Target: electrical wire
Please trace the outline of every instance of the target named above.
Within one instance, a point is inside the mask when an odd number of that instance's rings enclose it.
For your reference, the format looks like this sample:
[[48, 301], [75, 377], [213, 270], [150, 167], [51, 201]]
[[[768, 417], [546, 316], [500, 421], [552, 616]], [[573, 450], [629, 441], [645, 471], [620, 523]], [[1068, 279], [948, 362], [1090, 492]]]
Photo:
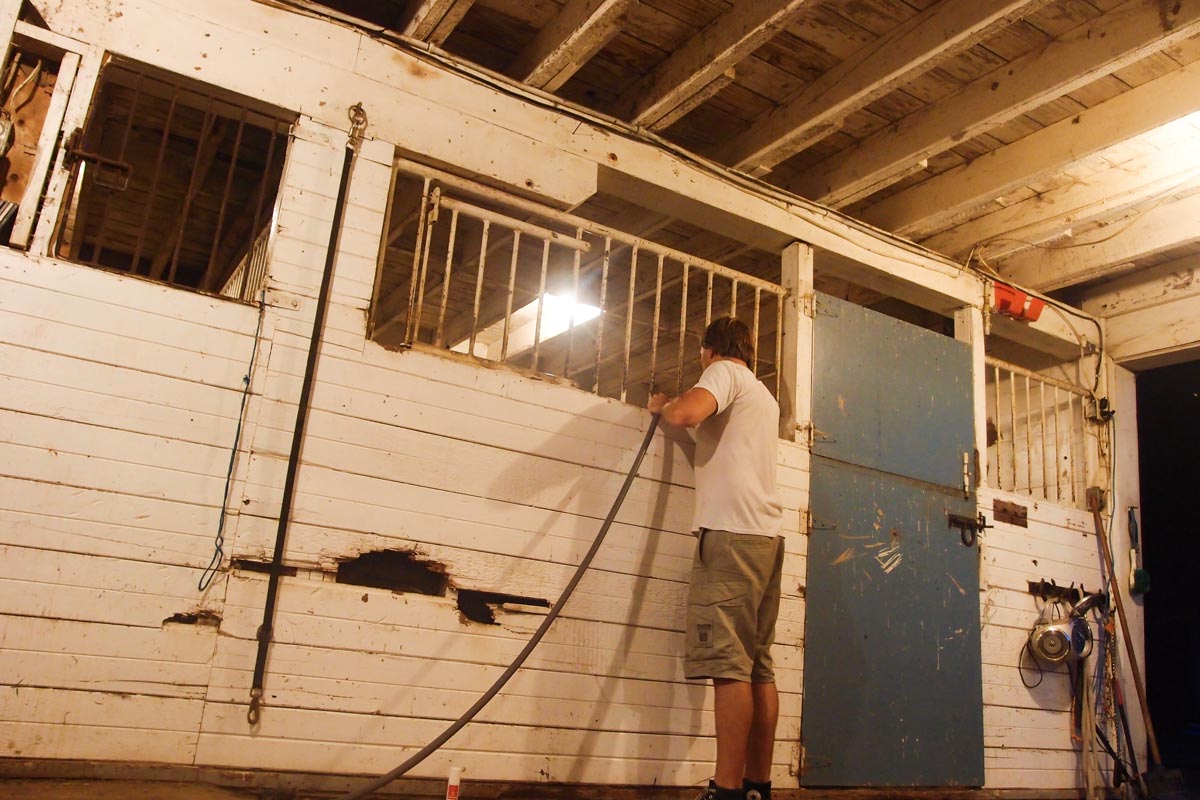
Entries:
[[[36, 81], [40, 76], [43, 65], [42, 59], [38, 59], [37, 63], [26, 78], [13, 91], [9, 97], [5, 107], [12, 113], [14, 113], [31, 101], [36, 93], [36, 82], [33, 91], [24, 101], [19, 102], [15, 102], [15, 100], [25, 88], [29, 84]], [[8, 108], [10, 104], [12, 108]]]
[[224, 528], [226, 523], [229, 494], [245, 419], [245, 411], [251, 388], [251, 382], [260, 342], [265, 312], [265, 287], [260, 296], [258, 320], [251, 354], [246, 373], [243, 377], [243, 388], [236, 429], [228, 467], [217, 529], [214, 539], [214, 552], [209, 564], [205, 569], [198, 583], [198, 590], [205, 591], [218, 571], [223, 560]]
[[471, 707], [441, 733], [415, 754], [394, 769], [363, 787], [342, 796], [339, 800], [360, 800], [403, 775], [426, 759], [473, 719], [514, 675], [544, 636], [576, 588], [598, 551], [635, 478], [660, 421], [660, 414], [654, 414], [639, 450], [620, 490], [588, 551], [560, 596], [525, 646], [489, 689], [485, 691]]
[[995, 243], [1006, 242], [1026, 245], [1028, 247], [1049, 250], [1068, 250], [1083, 247], [1088, 247], [1107, 242], [1126, 232], [1144, 216], [1159, 207], [1180, 190], [1195, 181], [1195, 174], [1190, 174], [1169, 188], [1160, 192], [1157, 200], [1147, 208], [1140, 209], [1133, 213], [1128, 221], [1115, 231], [1099, 239], [1058, 244], [1051, 242], [1033, 242], [1012, 236], [1000, 236], [978, 243], [974, 247], [984, 250]]
[[[1089, 393], [1094, 401], [1099, 387], [1100, 375], [1105, 348], [1104, 339], [1104, 328], [1098, 319], [1057, 299], [1030, 289], [1020, 287], [1023, 292], [1041, 300], [1060, 317], [1075, 336], [1080, 349], [1080, 360], [1091, 354], [1087, 350], [1088, 342], [1066, 315], [1071, 314], [1079, 318], [1096, 326], [1098, 338], [1098, 349], [1094, 354], [1097, 360], [1091, 388]], [[972, 259], [978, 259], [981, 268], [976, 268], [978, 272], [983, 272], [999, 282], [1007, 283], [1006, 279], [993, 267], [987, 262], [986, 258], [974, 246], [969, 254], [965, 267], [970, 267]]]

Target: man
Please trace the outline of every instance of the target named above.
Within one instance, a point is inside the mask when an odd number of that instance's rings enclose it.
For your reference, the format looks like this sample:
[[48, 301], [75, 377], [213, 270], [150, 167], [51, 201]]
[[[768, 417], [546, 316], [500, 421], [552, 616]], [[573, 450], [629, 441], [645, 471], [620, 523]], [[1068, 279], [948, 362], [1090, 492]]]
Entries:
[[675, 399], [655, 393], [647, 407], [672, 426], [696, 428], [694, 533], [699, 537], [690, 580], [686, 625], [685, 677], [713, 679], [717, 744], [716, 775], [698, 800], [770, 800], [770, 773], [778, 711], [778, 700], [770, 652], [779, 606], [783, 554], [782, 511], [776, 489], [778, 403], [748, 367], [754, 360], [754, 344], [748, 327], [734, 317], [715, 319], [704, 332], [699, 355], [703, 372], [696, 385]]

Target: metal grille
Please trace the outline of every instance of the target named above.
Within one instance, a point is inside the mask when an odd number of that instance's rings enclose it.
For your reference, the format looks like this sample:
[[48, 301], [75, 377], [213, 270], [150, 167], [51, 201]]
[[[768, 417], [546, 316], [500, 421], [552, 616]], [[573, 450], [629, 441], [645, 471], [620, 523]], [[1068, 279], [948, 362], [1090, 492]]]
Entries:
[[781, 286], [590, 221], [477, 185], [413, 162], [400, 160], [381, 259], [372, 324], [374, 337], [384, 343], [450, 350], [562, 378], [595, 393], [640, 405], [652, 391], [680, 392], [699, 376], [698, 339], [713, 316], [736, 314], [750, 326], [756, 343], [755, 373], [778, 393], [784, 290]]
[[1087, 478], [1089, 438], [1086, 415], [1089, 393], [1080, 387], [1036, 373], [988, 356], [987, 362], [988, 473], [992, 487], [1079, 508], [1085, 505], [1084, 492]]
[[[67, 139], [65, 160], [73, 172], [56, 233], [55, 252], [59, 257], [97, 267], [120, 270], [173, 284], [247, 300], [256, 293], [264, 276], [261, 248], [275, 206], [286, 150], [287, 132], [297, 117], [180, 77], [164, 75], [119, 59], [104, 65], [86, 125]], [[235, 292], [233, 276], [241, 269]]]

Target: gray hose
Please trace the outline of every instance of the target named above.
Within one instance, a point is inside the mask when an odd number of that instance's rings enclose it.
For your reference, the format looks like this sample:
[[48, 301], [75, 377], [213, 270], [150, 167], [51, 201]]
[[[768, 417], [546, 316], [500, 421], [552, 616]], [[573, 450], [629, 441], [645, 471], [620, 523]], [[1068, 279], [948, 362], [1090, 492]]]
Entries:
[[436, 751], [477, 715], [519, 669], [550, 627], [573, 592], [598, 551], [630, 488], [658, 425], [661, 416], [654, 414], [641, 446], [620, 490], [593, 543], [559, 598], [550, 610], [540, 626], [515, 659], [495, 682], [464, 714], [418, 752], [397, 767], [363, 787], [342, 796], [339, 800], [359, 800], [371, 794], [406, 773]]

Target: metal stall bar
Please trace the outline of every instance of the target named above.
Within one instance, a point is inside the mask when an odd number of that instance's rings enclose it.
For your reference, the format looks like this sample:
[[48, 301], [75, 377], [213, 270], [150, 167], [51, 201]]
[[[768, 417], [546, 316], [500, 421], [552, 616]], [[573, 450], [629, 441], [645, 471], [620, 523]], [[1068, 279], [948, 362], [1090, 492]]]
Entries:
[[434, 343], [439, 349], [443, 345], [444, 326], [446, 309], [449, 297], [449, 290], [452, 277], [454, 249], [456, 242], [459, 214], [458, 209], [452, 209], [447, 241], [445, 264], [442, 282], [441, 300], [439, 306], [437, 326], [435, 330]]
[[682, 390], [682, 379], [685, 353], [689, 282], [689, 266], [688, 262], [683, 262], [681, 279], [682, 287], [682, 294], [680, 316], [679, 349], [678, 348], [676, 395], [680, 394]]
[[543, 315], [550, 247], [551, 243], [549, 239], [544, 239], [543, 244], [539, 285], [537, 297], [537, 306], [531, 367], [536, 373], [539, 363], [539, 351], [541, 338]]
[[479, 256], [478, 260], [475, 290], [473, 301], [473, 312], [471, 332], [469, 339], [468, 352], [474, 356], [478, 325], [484, 275], [491, 220], [483, 220]]
[[660, 253], [657, 258], [657, 266], [656, 287], [654, 297], [654, 308], [651, 341], [651, 355], [649, 373], [649, 383], [650, 391], [653, 391], [657, 361], [658, 343], [660, 323], [661, 302], [663, 283], [664, 255]]
[[507, 359], [509, 339], [511, 330], [511, 320], [517, 268], [520, 245], [521, 231], [516, 229], [513, 234], [513, 240], [512, 251], [506, 298], [506, 309], [503, 328], [501, 356], [501, 362]]
[[599, 394], [600, 384], [600, 371], [601, 367], [604, 329], [607, 317], [607, 307], [606, 298], [612, 246], [612, 237], [605, 237], [600, 286], [600, 313], [597, 319], [597, 329], [595, 351], [595, 369], [593, 385], [593, 394]]
[[627, 385], [630, 360], [630, 354], [635, 298], [637, 263], [639, 249], [636, 244], [631, 251], [628, 301], [626, 309], [626, 326], [624, 348], [624, 358], [620, 394], [620, 401], [625, 402], [627, 394]]

